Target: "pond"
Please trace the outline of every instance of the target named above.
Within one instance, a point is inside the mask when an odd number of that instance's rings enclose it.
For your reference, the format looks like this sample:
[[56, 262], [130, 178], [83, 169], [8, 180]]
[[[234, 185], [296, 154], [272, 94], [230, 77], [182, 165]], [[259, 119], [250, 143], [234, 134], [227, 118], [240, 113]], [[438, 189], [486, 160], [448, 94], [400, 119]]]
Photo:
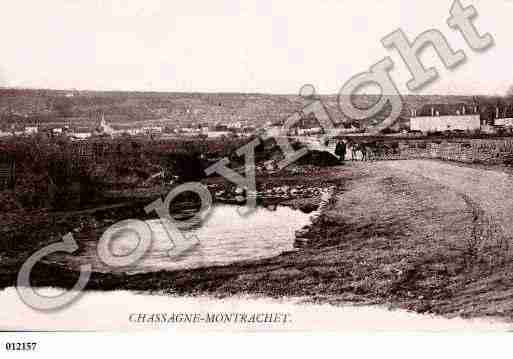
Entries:
[[[189, 235], [195, 235], [198, 240], [196, 245], [180, 256], [171, 258], [167, 253], [174, 247], [159, 220], [153, 220], [147, 221], [153, 232], [152, 246], [143, 259], [128, 268], [116, 269], [109, 268], [99, 260], [97, 253], [98, 238], [79, 239], [80, 253], [76, 255], [56, 254], [48, 258], [49, 261], [75, 266], [86, 263], [90, 263], [95, 271], [107, 272], [120, 271], [127, 273], [137, 273], [164, 270], [176, 270], [228, 264], [239, 261], [257, 259], [275, 256], [293, 249], [295, 231], [310, 223], [311, 215], [283, 206], [277, 206], [270, 209], [259, 207], [251, 215], [244, 217], [239, 214], [235, 205], [216, 205], [206, 223], [185, 231]], [[113, 241], [111, 252], [115, 254], [130, 253], [138, 244], [138, 236], [127, 233]]]

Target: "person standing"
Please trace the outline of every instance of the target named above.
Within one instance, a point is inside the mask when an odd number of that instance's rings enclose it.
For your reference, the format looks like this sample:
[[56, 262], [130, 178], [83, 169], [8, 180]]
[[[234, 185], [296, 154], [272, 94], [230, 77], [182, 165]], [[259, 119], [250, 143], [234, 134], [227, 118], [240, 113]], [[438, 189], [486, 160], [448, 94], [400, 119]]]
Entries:
[[343, 140], [338, 142], [335, 148], [335, 155], [339, 157], [339, 161], [342, 163], [344, 162], [346, 154], [346, 145], [344, 141]]

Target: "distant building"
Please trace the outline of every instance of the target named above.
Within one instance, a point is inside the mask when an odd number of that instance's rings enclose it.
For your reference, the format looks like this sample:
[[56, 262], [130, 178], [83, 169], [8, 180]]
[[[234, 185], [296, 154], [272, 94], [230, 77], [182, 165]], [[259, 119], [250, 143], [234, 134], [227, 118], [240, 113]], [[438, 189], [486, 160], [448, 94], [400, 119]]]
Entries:
[[494, 122], [495, 126], [498, 126], [508, 128], [513, 128], [513, 117], [509, 117], [505, 118], [497, 118]]
[[321, 134], [323, 131], [324, 130], [320, 127], [313, 127], [311, 128], [296, 128], [294, 129], [296, 133], [294, 134], [299, 135], [310, 135]]
[[163, 132], [163, 128], [160, 126], [146, 126], [141, 128], [142, 132], [148, 134], [160, 134]]
[[227, 137], [232, 135], [233, 133], [230, 131], [209, 131], [207, 134], [207, 136], [208, 138], [212, 138]]
[[26, 126], [24, 132], [24, 134], [29, 135], [33, 135], [38, 133], [38, 126]]
[[430, 105], [425, 105], [420, 111], [412, 110], [412, 116], [410, 119], [410, 131], [419, 131], [425, 133], [432, 132], [457, 131], [468, 131], [481, 130], [482, 126], [481, 116], [479, 111], [479, 107], [476, 103], [471, 105], [465, 104], [458, 104], [454, 105], [442, 104], [434, 104]]
[[265, 129], [266, 135], [269, 137], [275, 137], [286, 136], [288, 131], [285, 129], [280, 125], [274, 125]]
[[73, 90], [69, 92], [68, 92], [63, 96], [67, 98], [72, 98], [76, 96], [79, 96], [80, 94], [81, 93], [77, 90]]
[[181, 135], [188, 137], [194, 137], [199, 136], [203, 132], [198, 128], [185, 127], [180, 130]]
[[242, 129], [243, 125], [240, 121], [235, 121], [237, 122], [233, 122], [228, 125], [228, 128], [231, 129]]
[[84, 140], [89, 138], [93, 135], [92, 134], [91, 128], [87, 127], [76, 127], [72, 130], [68, 130], [69, 137], [72, 139], [79, 140]]
[[105, 135], [112, 136], [116, 131], [109, 125], [105, 119], [103, 112], [99, 117], [98, 120], [98, 125], [96, 130], [97, 134], [101, 135]]
[[[513, 105], [506, 105], [498, 104], [493, 107], [489, 105], [486, 111], [487, 122], [494, 125], [498, 128], [502, 128], [509, 129], [513, 128]], [[489, 119], [493, 116], [493, 120]]]
[[125, 133], [129, 134], [131, 136], [136, 136], [144, 133], [142, 129], [140, 128], [130, 128], [125, 130]]

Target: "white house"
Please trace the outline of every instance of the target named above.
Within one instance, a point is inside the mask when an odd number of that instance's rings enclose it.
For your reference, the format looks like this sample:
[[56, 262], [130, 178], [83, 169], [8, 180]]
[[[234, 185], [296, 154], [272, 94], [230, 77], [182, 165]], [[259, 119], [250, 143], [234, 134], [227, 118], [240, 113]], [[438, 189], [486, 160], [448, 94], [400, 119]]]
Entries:
[[441, 104], [437, 105], [426, 105], [419, 111], [413, 110], [410, 120], [410, 131], [420, 131], [425, 133], [430, 132], [439, 132], [459, 130], [460, 131], [472, 131], [481, 129], [481, 117], [479, 112], [477, 106], [464, 104], [451, 105]]
[[233, 133], [230, 131], [211, 131], [207, 132], [207, 138], [212, 138], [227, 137], [231, 135]]
[[26, 126], [24, 132], [24, 134], [29, 135], [37, 134], [38, 132], [38, 127], [36, 126]]
[[92, 135], [92, 133], [88, 132], [76, 132], [71, 135], [72, 140], [73, 139], [78, 140], [85, 140], [91, 137]]
[[[513, 107], [511, 104], [508, 106], [502, 106], [496, 105], [495, 109], [493, 112], [493, 125], [495, 126], [507, 128], [513, 128]], [[489, 114], [492, 111], [488, 111]]]

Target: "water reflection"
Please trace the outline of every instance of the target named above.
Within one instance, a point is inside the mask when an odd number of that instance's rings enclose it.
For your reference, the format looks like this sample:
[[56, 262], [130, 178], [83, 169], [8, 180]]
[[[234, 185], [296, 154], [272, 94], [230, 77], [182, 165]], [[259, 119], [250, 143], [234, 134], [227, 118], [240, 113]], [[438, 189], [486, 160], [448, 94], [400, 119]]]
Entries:
[[[63, 262], [74, 265], [87, 262], [92, 264], [94, 270], [106, 272], [115, 271], [121, 271], [131, 273], [194, 268], [198, 267], [227, 264], [243, 260], [263, 258], [277, 255], [288, 250], [293, 250], [294, 235], [295, 231], [310, 223], [310, 216], [300, 211], [281, 206], [259, 207], [250, 216], [241, 217], [237, 211], [238, 206], [230, 205], [216, 205], [211, 215], [203, 226], [199, 223], [185, 232], [187, 237], [195, 236], [198, 240], [197, 244], [185, 252], [176, 257], [170, 258], [168, 253], [173, 247], [165, 232], [160, 220], [151, 220], [147, 222], [153, 230], [153, 239], [152, 248], [140, 262], [129, 268], [113, 269], [107, 267], [98, 260], [96, 249], [97, 239], [80, 240], [81, 253], [79, 257], [61, 254], [51, 257], [53, 261]], [[126, 232], [113, 242], [112, 253], [119, 255], [132, 252], [138, 243], [138, 238], [134, 233]]]

